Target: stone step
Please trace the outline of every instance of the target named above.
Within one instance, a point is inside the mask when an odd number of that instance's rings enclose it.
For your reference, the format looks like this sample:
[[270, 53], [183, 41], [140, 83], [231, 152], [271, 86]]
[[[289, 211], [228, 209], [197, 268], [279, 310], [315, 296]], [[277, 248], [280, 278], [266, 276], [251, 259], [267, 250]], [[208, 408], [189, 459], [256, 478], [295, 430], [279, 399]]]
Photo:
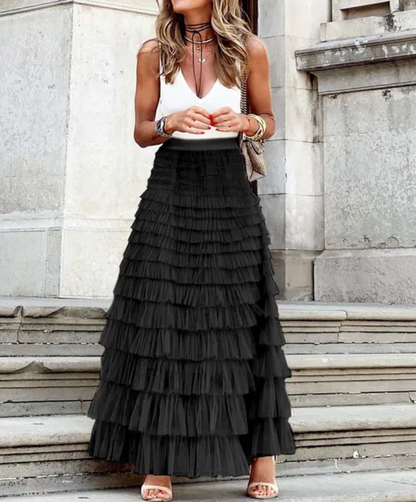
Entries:
[[[297, 453], [292, 456], [281, 456], [277, 469], [281, 476], [290, 476], [383, 470], [393, 470], [414, 468], [416, 464], [416, 404], [388, 406], [384, 405], [323, 408], [294, 408], [291, 421], [297, 445]], [[141, 483], [143, 478], [131, 472], [131, 466], [91, 459], [86, 451], [93, 421], [84, 415], [64, 416], [54, 416], [0, 418], [0, 493], [6, 495], [20, 494], [43, 491], [64, 491], [75, 489], [80, 483], [88, 487], [88, 479], [93, 479], [93, 487], [113, 487]], [[188, 482], [187, 478], [174, 478], [182, 482]]]
[[[345, 304], [313, 302], [277, 302], [280, 317], [287, 343], [285, 350], [287, 354], [316, 354], [337, 353], [342, 354], [381, 353], [416, 353], [416, 307], [373, 304]], [[110, 300], [86, 300], [52, 299], [0, 298], [0, 356], [93, 356], [102, 354], [102, 348], [97, 342], [104, 325], [106, 312], [110, 304]]]
[[[329, 355], [287, 355], [287, 361], [292, 370], [292, 378], [287, 380], [287, 388], [293, 407], [407, 403], [416, 401], [416, 354], [355, 354], [349, 355], [333, 354]], [[35, 415], [78, 414], [86, 412], [99, 382], [100, 360], [99, 356], [91, 357], [0, 357], [0, 417]]]
[[[414, 502], [416, 498], [416, 469], [405, 471], [396, 471], [365, 473], [352, 473], [346, 474], [305, 476], [277, 479], [280, 493], [277, 501], [286, 502]], [[201, 482], [190, 484], [173, 483], [173, 495], [175, 501], [221, 502], [225, 501], [242, 502], [249, 500], [245, 495], [248, 478], [229, 481]], [[136, 502], [141, 500], [139, 487], [120, 489], [88, 491], [84, 484], [85, 478], [76, 482], [75, 488], [82, 491], [67, 493], [34, 495], [25, 497], [24, 501], [31, 502], [78, 502], [83, 499], [92, 502]], [[10, 497], [7, 502], [22, 502], [21, 497]], [[88, 484], [94, 484], [93, 480], [89, 479]]]

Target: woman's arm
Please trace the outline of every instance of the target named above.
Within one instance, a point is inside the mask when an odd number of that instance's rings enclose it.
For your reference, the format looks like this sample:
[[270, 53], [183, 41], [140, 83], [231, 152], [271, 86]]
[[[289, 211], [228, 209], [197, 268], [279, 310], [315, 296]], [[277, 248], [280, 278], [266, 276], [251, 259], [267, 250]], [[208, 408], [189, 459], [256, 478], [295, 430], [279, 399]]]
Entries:
[[[159, 64], [159, 45], [157, 39], [151, 39], [143, 43], [143, 44], [137, 55], [137, 66], [135, 102], [135, 116], [134, 139], [141, 147], [156, 145], [163, 143], [169, 139], [169, 137], [160, 136], [155, 130], [155, 126], [156, 122], [155, 117], [160, 95]], [[197, 106], [192, 106], [182, 111], [172, 113], [166, 116], [164, 129], [166, 133], [171, 134], [176, 131], [185, 132], [195, 134], [204, 134], [206, 130], [210, 128], [210, 123], [209, 114], [204, 108]]]
[[155, 117], [160, 95], [159, 68], [159, 48], [157, 39], [151, 39], [144, 42], [137, 55], [136, 85], [135, 100], [135, 116], [134, 141], [142, 147], [161, 144], [170, 138], [161, 136], [155, 131], [155, 126], [156, 122]]
[[[266, 131], [263, 138], [267, 139], [274, 135], [275, 131], [275, 119], [272, 108], [269, 62], [266, 46], [256, 35], [252, 35], [247, 42], [248, 59], [247, 80], [247, 98], [250, 105], [250, 109], [251, 113], [261, 116], [266, 122]], [[253, 136], [257, 131], [259, 127], [258, 121], [253, 119], [248, 122], [246, 114], [240, 113], [236, 113], [229, 107], [221, 107], [212, 114], [213, 120], [213, 124], [218, 131], [230, 132], [232, 131], [236, 132], [243, 131], [249, 136]], [[247, 128], [250, 123], [250, 129]]]
[[[270, 68], [268, 55], [266, 46], [262, 40], [255, 35], [252, 35], [247, 42], [247, 48], [249, 57], [247, 83], [248, 100], [250, 105], [250, 112], [261, 116], [266, 122], [267, 128], [264, 139], [268, 139], [275, 134], [275, 118], [272, 107], [272, 103], [270, 77]], [[249, 134], [255, 134], [252, 130]]]

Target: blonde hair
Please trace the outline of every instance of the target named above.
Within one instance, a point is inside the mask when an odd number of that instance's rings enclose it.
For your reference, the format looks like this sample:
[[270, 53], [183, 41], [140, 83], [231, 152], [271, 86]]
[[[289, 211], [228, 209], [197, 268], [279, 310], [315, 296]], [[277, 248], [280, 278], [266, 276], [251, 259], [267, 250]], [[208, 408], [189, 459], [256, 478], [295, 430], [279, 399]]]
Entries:
[[[217, 38], [217, 44], [215, 48], [214, 69], [219, 80], [225, 87], [241, 86], [241, 73], [235, 62], [240, 62], [242, 68], [247, 64], [248, 56], [246, 45], [247, 40], [252, 33], [249, 25], [242, 17], [242, 12], [240, 7], [239, 0], [212, 0], [213, 5], [211, 23]], [[182, 14], [175, 13], [172, 6], [171, 0], [162, 0], [162, 7], [156, 0], [160, 11], [156, 20], [156, 37], [159, 43], [162, 71], [167, 83], [172, 83], [179, 68], [179, 64], [185, 56], [186, 45], [183, 38], [184, 28], [184, 18]]]

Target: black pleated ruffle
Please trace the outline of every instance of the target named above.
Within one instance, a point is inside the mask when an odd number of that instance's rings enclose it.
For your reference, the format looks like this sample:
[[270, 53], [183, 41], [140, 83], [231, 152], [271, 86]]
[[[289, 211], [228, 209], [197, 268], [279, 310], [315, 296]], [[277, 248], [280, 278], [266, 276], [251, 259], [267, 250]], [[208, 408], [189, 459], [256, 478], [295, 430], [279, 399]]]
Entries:
[[246, 177], [244, 159], [239, 150], [177, 151], [160, 148], [157, 152], [147, 188], [142, 194], [121, 263], [100, 341], [105, 348], [102, 359], [100, 384], [87, 414], [95, 420], [89, 448], [91, 456], [135, 464], [135, 472], [196, 477], [238, 476], [249, 473], [249, 463], [257, 456], [295, 453], [293, 435], [289, 422], [291, 410], [284, 380], [291, 375], [282, 348], [285, 342], [279, 320], [275, 299], [278, 289], [273, 277], [269, 235], [258, 197], [253, 191]]

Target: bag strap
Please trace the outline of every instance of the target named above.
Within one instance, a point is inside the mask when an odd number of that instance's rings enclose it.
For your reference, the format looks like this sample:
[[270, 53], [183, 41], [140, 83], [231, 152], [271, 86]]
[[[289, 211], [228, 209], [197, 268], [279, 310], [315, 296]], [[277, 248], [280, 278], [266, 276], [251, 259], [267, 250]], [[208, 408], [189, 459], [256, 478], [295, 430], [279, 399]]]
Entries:
[[[246, 114], [246, 116], [249, 112], [247, 93], [247, 67], [244, 65], [242, 72], [241, 79], [241, 95], [240, 108], [240, 112]], [[241, 131], [239, 134], [239, 143], [241, 149], [243, 142], [243, 134]]]
[[247, 69], [245, 65], [242, 72], [241, 93], [241, 101], [240, 105], [241, 113], [248, 114], [249, 112], [248, 106], [247, 89]]

